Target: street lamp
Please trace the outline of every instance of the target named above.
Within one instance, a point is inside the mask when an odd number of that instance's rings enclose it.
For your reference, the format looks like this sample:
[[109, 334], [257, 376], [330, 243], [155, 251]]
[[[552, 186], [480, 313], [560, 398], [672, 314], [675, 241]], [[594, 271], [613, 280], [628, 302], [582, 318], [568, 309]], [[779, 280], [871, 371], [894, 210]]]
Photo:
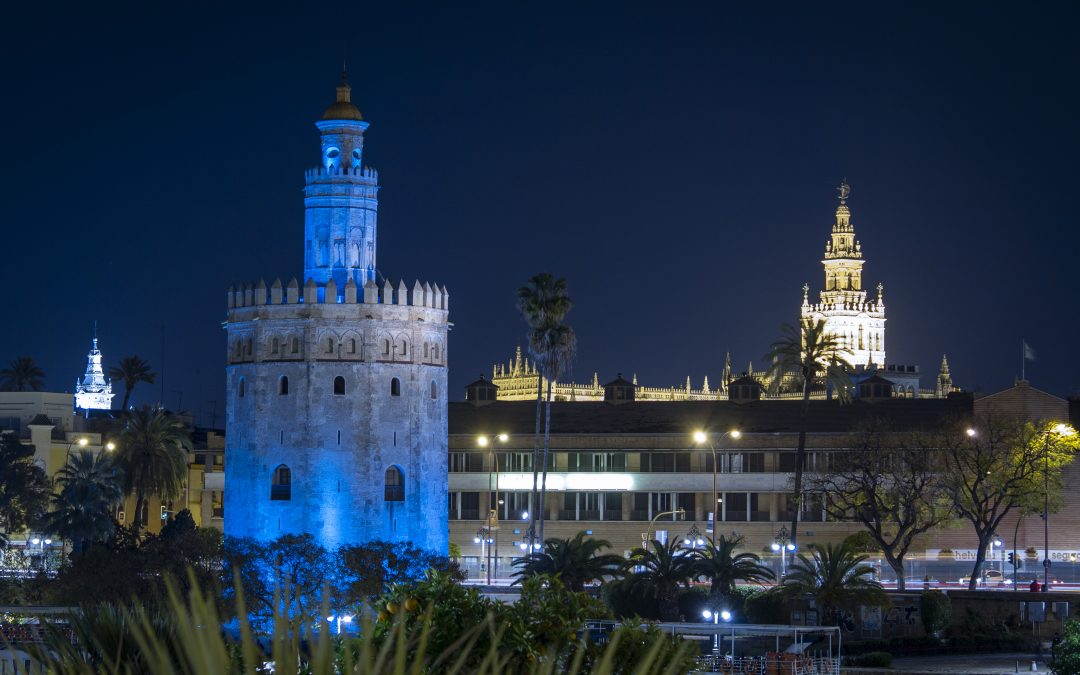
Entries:
[[[717, 506], [720, 502], [717, 495], [716, 481], [717, 475], [717, 453], [710, 434], [702, 430], [697, 430], [693, 432], [693, 440], [698, 445], [703, 445], [707, 443], [710, 449], [712, 457], [712, 502], [710, 508], [712, 515], [712, 535], [711, 539], [714, 547], [716, 543], [717, 517]], [[737, 429], [733, 429], [721, 435], [721, 440], [728, 437], [738, 440], [741, 436], [741, 432]]]
[[1049, 573], [1051, 565], [1049, 554], [1049, 460], [1050, 438], [1052, 433], [1065, 437], [1070, 437], [1077, 432], [1071, 426], [1059, 423], [1051, 429], [1044, 430], [1044, 511], [1043, 515], [1044, 523], [1044, 578], [1043, 591], [1048, 593], [1050, 581]]
[[778, 551], [781, 555], [781, 578], [786, 574], [786, 556], [789, 551], [793, 553], [796, 549], [796, 545], [789, 541], [789, 532], [785, 526], [782, 526], [776, 533], [774, 541], [771, 545], [771, 549], [774, 553]]
[[[713, 610], [709, 609], [705, 609], [702, 613], [703, 618], [707, 621], [711, 622], [716, 626], [722, 621], [726, 623], [732, 621], [732, 613], [727, 609]], [[718, 631], [713, 634], [713, 650], [714, 654], [719, 653], [719, 635]], [[734, 628], [733, 626], [732, 647], [734, 651]]]
[[643, 544], [647, 546], [648, 542], [652, 540], [652, 534], [654, 527], [656, 521], [660, 518], [667, 515], [676, 515], [680, 519], [685, 520], [685, 511], [682, 507], [678, 509], [659, 513], [650, 520], [649, 526], [647, 532], [642, 534]]
[[[487, 529], [492, 539], [493, 547], [488, 547], [487, 568], [487, 583], [491, 585], [492, 573], [492, 554], [494, 553], [495, 576], [497, 577], [498, 553], [498, 545], [497, 538], [499, 517], [498, 507], [502, 502], [499, 498], [499, 469], [498, 456], [490, 439], [485, 435], [479, 435], [476, 440], [479, 448], [487, 448], [491, 458], [489, 465], [489, 476], [488, 495], [489, 507], [487, 517]], [[509, 439], [509, 435], [505, 433], [499, 433], [494, 437], [498, 442], [505, 444]], [[492, 505], [491, 494], [495, 495], [495, 503]]]
[[684, 539], [684, 545], [693, 549], [695, 549], [700, 546], [704, 545], [705, 541], [701, 533], [697, 528], [696, 523], [691, 525]]

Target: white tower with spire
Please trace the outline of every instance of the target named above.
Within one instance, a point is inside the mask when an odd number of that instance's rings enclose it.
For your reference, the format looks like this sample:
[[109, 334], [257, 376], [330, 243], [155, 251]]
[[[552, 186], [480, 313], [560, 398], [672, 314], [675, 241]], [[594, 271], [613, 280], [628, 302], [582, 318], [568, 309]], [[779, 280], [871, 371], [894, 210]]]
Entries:
[[840, 202], [837, 208], [830, 239], [826, 244], [824, 256], [825, 287], [820, 293], [820, 302], [809, 303], [809, 286], [804, 284], [801, 320], [826, 321], [825, 333], [837, 337], [847, 352], [847, 360], [854, 366], [885, 365], [885, 312], [882, 283], [877, 286], [878, 293], [875, 301], [868, 301], [862, 282], [862, 267], [864, 263], [860, 242], [856, 239], [849, 208], [845, 203], [852, 189], [844, 180], [838, 188]]
[[74, 398], [75, 408], [83, 411], [84, 415], [89, 415], [89, 411], [95, 409], [110, 410], [113, 396], [111, 381], [107, 380], [102, 370], [102, 355], [98, 347], [98, 340], [95, 327], [95, 335], [92, 340], [92, 345], [87, 357], [87, 368], [81, 379], [77, 379]]

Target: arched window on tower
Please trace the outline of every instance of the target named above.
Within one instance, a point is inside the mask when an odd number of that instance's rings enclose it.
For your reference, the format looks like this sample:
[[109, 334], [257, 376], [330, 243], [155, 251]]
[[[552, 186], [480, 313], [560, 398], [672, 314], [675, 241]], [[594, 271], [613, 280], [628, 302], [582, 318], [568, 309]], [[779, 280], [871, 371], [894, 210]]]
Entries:
[[391, 379], [391, 396], [400, 396], [400, 381], [397, 377]]
[[278, 337], [274, 337], [271, 342], [271, 354], [277, 355], [280, 351], [280, 341]]
[[245, 396], [246, 390], [246, 382], [244, 377], [240, 377], [238, 383], [238, 395], [241, 399]]
[[292, 338], [291, 349], [293, 354], [299, 354], [299, 340], [296, 336]]
[[280, 376], [278, 385], [279, 395], [289, 395], [289, 381], [287, 376]]
[[403, 502], [405, 498], [404, 483], [404, 479], [402, 471], [396, 466], [389, 466], [385, 473], [384, 500], [390, 502]]
[[438, 390], [436, 382], [433, 380], [430, 386], [430, 397], [432, 400], [436, 400], [438, 396]]
[[287, 466], [283, 464], [275, 468], [272, 477], [270, 493], [270, 499], [273, 501], [286, 501], [291, 500], [291, 469]]
[[341, 396], [345, 395], [345, 391], [346, 387], [345, 382], [345, 378], [342, 376], [335, 377], [333, 385], [334, 395]]

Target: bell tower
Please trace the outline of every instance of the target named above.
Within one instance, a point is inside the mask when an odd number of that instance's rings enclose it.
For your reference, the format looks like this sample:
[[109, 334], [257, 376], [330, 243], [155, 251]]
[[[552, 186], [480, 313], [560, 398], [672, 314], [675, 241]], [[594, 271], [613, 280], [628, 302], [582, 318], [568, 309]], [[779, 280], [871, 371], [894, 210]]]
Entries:
[[311, 280], [323, 287], [331, 278], [341, 291], [350, 279], [361, 289], [369, 281], [375, 281], [378, 192], [378, 176], [376, 170], [362, 166], [364, 133], [368, 126], [356, 105], [351, 102], [351, 90], [344, 71], [333, 102], [316, 124], [321, 136], [320, 166], [305, 173], [305, 242], [304, 281]]
[[837, 337], [847, 353], [847, 360], [854, 366], [885, 365], [885, 311], [883, 299], [883, 286], [879, 283], [877, 299], [869, 302], [862, 281], [863, 255], [860, 242], [856, 238], [847, 201], [851, 193], [851, 187], [844, 180], [838, 188], [839, 200], [830, 238], [826, 243], [823, 261], [825, 284], [818, 303], [809, 303], [809, 286], [804, 284], [801, 316], [803, 320], [825, 320], [826, 333]]

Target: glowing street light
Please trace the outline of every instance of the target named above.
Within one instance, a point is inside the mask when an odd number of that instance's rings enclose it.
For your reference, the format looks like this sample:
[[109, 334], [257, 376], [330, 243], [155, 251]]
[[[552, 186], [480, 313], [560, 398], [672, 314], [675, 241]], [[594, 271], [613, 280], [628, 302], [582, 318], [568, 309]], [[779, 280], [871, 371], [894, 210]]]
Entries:
[[[718, 525], [718, 508], [717, 506], [720, 502], [717, 495], [716, 481], [717, 477], [717, 452], [709, 434], [703, 430], [695, 430], [692, 435], [694, 442], [698, 445], [703, 445], [707, 443], [711, 451], [712, 459], [712, 501], [710, 509], [712, 513], [712, 543], [715, 548], [716, 541], [716, 532]], [[741, 437], [741, 432], [737, 429], [733, 429], [721, 435], [721, 439], [728, 437], [737, 440]]]

